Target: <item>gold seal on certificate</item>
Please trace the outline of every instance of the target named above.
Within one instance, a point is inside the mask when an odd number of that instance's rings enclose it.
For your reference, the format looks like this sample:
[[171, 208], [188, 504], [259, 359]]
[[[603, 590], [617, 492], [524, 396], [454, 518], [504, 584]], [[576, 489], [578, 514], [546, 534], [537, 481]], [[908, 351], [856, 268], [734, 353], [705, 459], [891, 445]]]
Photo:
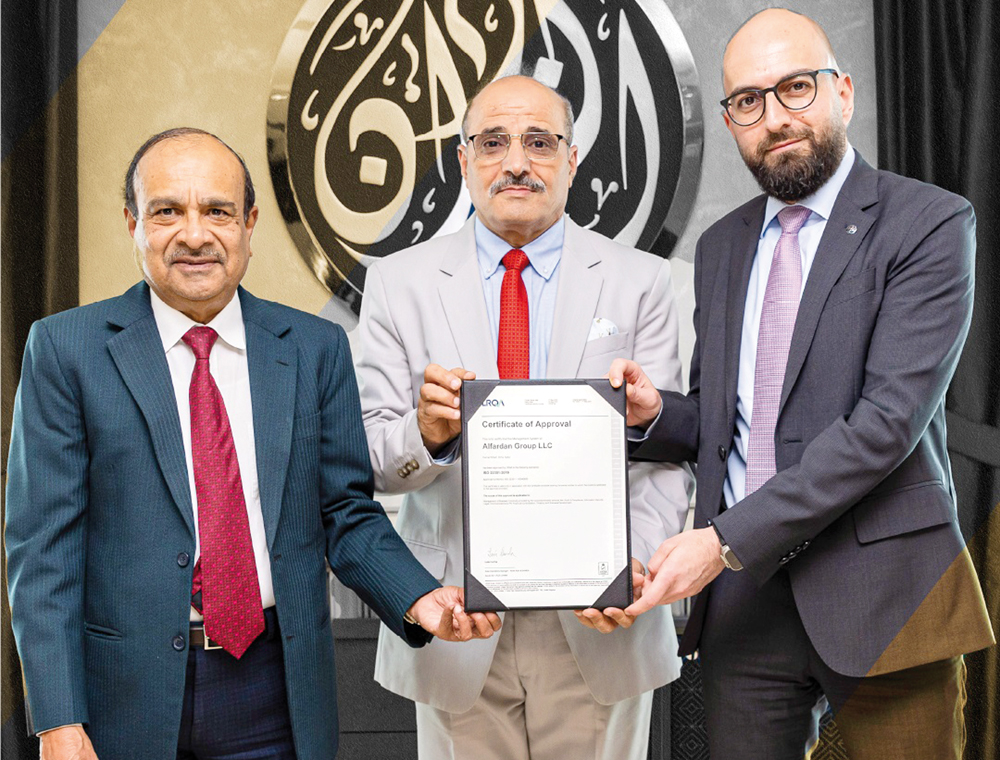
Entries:
[[465, 533], [465, 607], [469, 611], [627, 607], [632, 600], [624, 391], [603, 380], [508, 381], [490, 380], [465, 381], [462, 387], [462, 454]]

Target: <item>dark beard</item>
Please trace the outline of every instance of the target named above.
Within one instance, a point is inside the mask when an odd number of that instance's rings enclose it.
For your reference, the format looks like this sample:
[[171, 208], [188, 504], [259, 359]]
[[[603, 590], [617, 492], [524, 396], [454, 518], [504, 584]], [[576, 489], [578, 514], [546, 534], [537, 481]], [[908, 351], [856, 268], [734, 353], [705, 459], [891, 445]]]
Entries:
[[[759, 144], [751, 155], [743, 154], [744, 161], [764, 193], [787, 203], [796, 202], [812, 194], [828, 181], [836, 171], [846, 151], [846, 129], [843, 124], [834, 122], [818, 140], [814, 131], [807, 128], [801, 132], [785, 131], [770, 135], [768, 139]], [[796, 138], [808, 141], [812, 151], [804, 155], [793, 152], [777, 156], [768, 165], [767, 160], [767, 150], [783, 142]]]

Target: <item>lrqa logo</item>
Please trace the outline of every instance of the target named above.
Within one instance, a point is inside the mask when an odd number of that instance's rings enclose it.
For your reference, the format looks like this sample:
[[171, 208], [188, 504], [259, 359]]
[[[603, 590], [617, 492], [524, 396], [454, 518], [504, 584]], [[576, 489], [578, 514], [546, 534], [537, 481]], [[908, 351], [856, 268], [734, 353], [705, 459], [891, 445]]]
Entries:
[[482, 406], [502, 407], [504, 404], [503, 400], [497, 399], [488, 398], [482, 402]]

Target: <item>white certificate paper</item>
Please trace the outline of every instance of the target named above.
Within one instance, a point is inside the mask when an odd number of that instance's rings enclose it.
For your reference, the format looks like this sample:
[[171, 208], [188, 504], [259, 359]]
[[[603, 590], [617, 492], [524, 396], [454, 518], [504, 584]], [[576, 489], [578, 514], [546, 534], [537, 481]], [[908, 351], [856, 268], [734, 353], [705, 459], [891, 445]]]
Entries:
[[604, 379], [591, 381], [473, 381], [463, 384], [463, 458], [466, 546], [466, 608], [472, 610], [609, 607], [626, 607], [631, 601], [627, 458], [623, 395]]

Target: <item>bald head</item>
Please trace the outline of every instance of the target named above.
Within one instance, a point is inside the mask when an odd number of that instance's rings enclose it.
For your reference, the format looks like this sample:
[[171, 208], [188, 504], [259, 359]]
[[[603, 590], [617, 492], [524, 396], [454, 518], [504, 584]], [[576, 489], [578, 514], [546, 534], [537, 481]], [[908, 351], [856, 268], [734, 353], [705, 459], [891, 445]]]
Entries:
[[723, 60], [723, 87], [727, 95], [740, 89], [765, 86], [774, 83], [766, 81], [742, 81], [747, 76], [760, 75], [767, 70], [773, 70], [776, 62], [788, 60], [802, 61], [802, 69], [838, 68], [831, 44], [824, 30], [813, 20], [805, 15], [781, 8], [765, 9], [749, 18], [734, 34], [727, 45]]
[[567, 143], [571, 145], [573, 141], [573, 116], [572, 107], [568, 99], [560, 93], [528, 76], [516, 75], [499, 78], [487, 85], [476, 94], [469, 102], [462, 121], [462, 142], [466, 141], [469, 135], [469, 123], [478, 120], [478, 116], [486, 116], [481, 111], [490, 111], [498, 104], [503, 104], [527, 95], [551, 98], [564, 115], [564, 124], [561, 134], [566, 137]]

